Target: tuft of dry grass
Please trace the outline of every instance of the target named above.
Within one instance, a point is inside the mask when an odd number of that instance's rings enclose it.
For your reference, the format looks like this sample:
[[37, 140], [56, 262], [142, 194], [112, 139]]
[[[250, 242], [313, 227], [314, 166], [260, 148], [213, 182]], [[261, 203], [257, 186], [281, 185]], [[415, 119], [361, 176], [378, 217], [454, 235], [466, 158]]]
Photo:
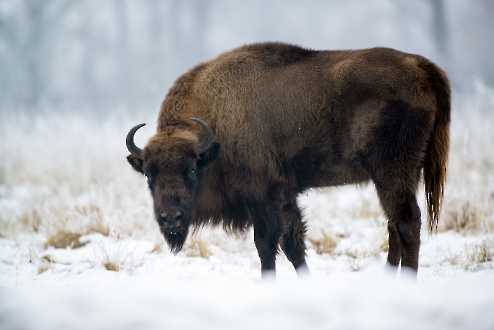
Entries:
[[83, 205], [79, 205], [74, 207], [74, 212], [75, 212], [84, 217], [91, 217], [100, 222], [103, 220], [103, 215], [101, 210], [100, 207], [94, 204], [85, 204]]
[[480, 244], [474, 245], [467, 249], [467, 262], [474, 264], [479, 264], [489, 262], [493, 260], [494, 252], [494, 240], [483, 240]]
[[153, 247], [149, 252], [154, 254], [158, 254], [162, 252], [163, 250], [163, 244], [161, 243], [155, 243]]
[[211, 256], [212, 254], [208, 247], [206, 242], [203, 240], [199, 240], [198, 243], [199, 255], [203, 258], [207, 258]]
[[[64, 202], [60, 202], [47, 206], [43, 204], [36, 205], [25, 210], [21, 214], [13, 216], [14, 219], [8, 218], [4, 221], [0, 221], [0, 229], [3, 235], [7, 237], [17, 232], [23, 232], [27, 231], [36, 233], [50, 231], [55, 224], [57, 230], [62, 229], [66, 231], [85, 232], [96, 232], [105, 236], [109, 236], [109, 230], [105, 223], [102, 209], [97, 205], [93, 203], [86, 203], [81, 205], [69, 206]], [[90, 226], [86, 229], [70, 230], [70, 227], [79, 227], [81, 226]]]
[[103, 236], [109, 236], [110, 232], [109, 227], [105, 224], [101, 222], [97, 222], [88, 227], [84, 232], [84, 235], [95, 234], [95, 233], [99, 234]]
[[308, 240], [311, 244], [312, 246], [318, 254], [331, 254], [334, 250], [336, 248], [337, 242], [335, 238], [333, 238], [331, 234], [324, 230], [321, 230], [321, 238], [319, 239], [315, 239], [309, 238]]
[[94, 256], [89, 262], [93, 267], [103, 267], [105, 270], [114, 272], [133, 271], [134, 269], [143, 265], [143, 256], [141, 255], [136, 258], [135, 254], [136, 250], [125, 245], [123, 245], [115, 241], [117, 245], [109, 245], [102, 242], [95, 245]]
[[41, 262], [38, 267], [37, 272], [38, 275], [43, 273], [51, 269], [52, 265], [54, 262], [53, 258], [49, 255], [46, 255], [41, 258]]
[[188, 256], [192, 256], [205, 258], [209, 258], [212, 254], [207, 244], [204, 240], [196, 238], [192, 238], [189, 246], [186, 251], [186, 255]]
[[19, 217], [19, 222], [24, 228], [28, 228], [28, 230], [32, 230], [34, 232], [38, 232], [40, 228], [42, 221], [42, 219], [40, 214], [37, 209], [32, 209], [21, 214], [20, 219]]
[[51, 268], [51, 264], [47, 263], [42, 263], [38, 266], [37, 273], [39, 275], [47, 271]]
[[64, 249], [68, 248], [73, 249], [79, 248], [85, 245], [87, 243], [79, 241], [82, 235], [83, 234], [71, 232], [63, 230], [56, 231], [56, 233], [49, 237], [45, 243], [45, 248], [51, 247], [59, 249]]
[[57, 230], [53, 235], [50, 235], [45, 243], [45, 248], [51, 247], [59, 249], [67, 249], [65, 248], [76, 249], [82, 247], [88, 243], [86, 242], [81, 242], [81, 237], [87, 235], [97, 233], [105, 236], [109, 236], [109, 228], [105, 224], [98, 222], [86, 228], [80, 233], [62, 229]]
[[358, 219], [376, 219], [382, 217], [383, 217], [383, 213], [378, 203], [371, 203], [371, 201], [365, 199], [361, 201], [360, 205], [352, 210], [352, 217]]
[[378, 238], [377, 236], [376, 244], [367, 248], [363, 249], [358, 247], [354, 248], [344, 249], [343, 251], [339, 251], [336, 255], [341, 256], [346, 256], [354, 260], [360, 260], [371, 257], [376, 257], [383, 253], [387, 253], [389, 250], [389, 238], [388, 233], [386, 229], [381, 229]]
[[120, 265], [117, 264], [117, 263], [110, 261], [105, 261], [103, 264], [104, 268], [109, 271], [118, 272], [120, 271]]
[[378, 248], [378, 250], [384, 252], [388, 252], [389, 250], [389, 238], [386, 234], [383, 239], [381, 243]]
[[483, 222], [482, 220], [484, 217], [481, 210], [470, 202], [468, 201], [463, 203], [460, 207], [449, 210], [440, 222], [439, 231], [454, 231], [460, 233], [476, 233], [481, 232], [483, 226]]
[[494, 260], [494, 239], [485, 239], [480, 242], [476, 242], [471, 244], [465, 245], [464, 253], [458, 254], [449, 255], [444, 261], [452, 265], [459, 266], [469, 271], [474, 271], [478, 269], [483, 264], [491, 262]]

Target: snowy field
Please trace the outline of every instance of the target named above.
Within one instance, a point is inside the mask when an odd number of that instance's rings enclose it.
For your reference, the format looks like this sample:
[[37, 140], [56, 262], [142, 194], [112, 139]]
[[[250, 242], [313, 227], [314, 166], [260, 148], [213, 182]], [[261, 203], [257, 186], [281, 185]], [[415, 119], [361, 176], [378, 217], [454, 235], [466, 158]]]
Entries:
[[[175, 256], [168, 251], [153, 220], [151, 200], [144, 180], [126, 164], [125, 133], [137, 122], [154, 123], [156, 114], [145, 116], [95, 116], [78, 114], [23, 115], [5, 112], [0, 115], [0, 309], [0, 329], [282, 329], [494, 329], [494, 279], [494, 94], [479, 85], [473, 96], [456, 98], [451, 132], [452, 142], [445, 202], [438, 233], [430, 236], [424, 225], [418, 280], [413, 282], [405, 275], [398, 277], [385, 270], [387, 235], [384, 218], [372, 184], [359, 187], [343, 187], [307, 192], [299, 197], [308, 225], [308, 261], [312, 276], [299, 279], [285, 257], [280, 254], [277, 261], [278, 275], [276, 282], [260, 281], [260, 266], [251, 231], [241, 234], [226, 234], [220, 229], [203, 229], [189, 237], [184, 250]], [[155, 129], [150, 125], [137, 135], [140, 146]], [[422, 189], [419, 194], [421, 207], [425, 205]]]

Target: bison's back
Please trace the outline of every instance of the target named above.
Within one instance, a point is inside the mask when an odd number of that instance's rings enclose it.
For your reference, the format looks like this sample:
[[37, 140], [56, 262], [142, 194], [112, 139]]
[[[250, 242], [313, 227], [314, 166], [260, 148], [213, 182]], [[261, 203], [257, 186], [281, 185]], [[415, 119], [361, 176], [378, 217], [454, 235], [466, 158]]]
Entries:
[[[347, 119], [356, 116], [360, 120], [377, 121], [376, 107], [382, 108], [387, 100], [401, 100], [416, 105], [434, 100], [420, 96], [421, 82], [426, 83], [426, 78], [417, 65], [419, 60], [416, 56], [385, 48], [380, 48], [352, 51], [315, 51], [282, 44], [258, 44], [242, 47], [222, 55], [206, 64], [198, 76], [197, 95], [203, 95], [207, 110], [205, 115], [212, 121], [220, 137], [224, 139], [228, 146], [229, 142], [248, 150], [255, 147], [258, 154], [265, 143], [270, 152], [278, 152], [284, 156], [292, 156], [308, 144], [317, 144], [331, 135], [331, 129], [350, 133], [361, 128], [350, 125]], [[362, 133], [355, 137], [355, 144], [362, 144]]]

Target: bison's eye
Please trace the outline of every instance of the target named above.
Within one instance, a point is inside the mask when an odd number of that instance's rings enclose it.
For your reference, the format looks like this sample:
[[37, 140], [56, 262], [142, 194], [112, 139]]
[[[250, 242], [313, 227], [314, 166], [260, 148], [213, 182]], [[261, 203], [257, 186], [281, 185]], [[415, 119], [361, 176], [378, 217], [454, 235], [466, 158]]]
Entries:
[[184, 174], [185, 178], [185, 181], [188, 186], [192, 187], [196, 184], [197, 180], [198, 173], [197, 172], [197, 168], [193, 165], [189, 167]]

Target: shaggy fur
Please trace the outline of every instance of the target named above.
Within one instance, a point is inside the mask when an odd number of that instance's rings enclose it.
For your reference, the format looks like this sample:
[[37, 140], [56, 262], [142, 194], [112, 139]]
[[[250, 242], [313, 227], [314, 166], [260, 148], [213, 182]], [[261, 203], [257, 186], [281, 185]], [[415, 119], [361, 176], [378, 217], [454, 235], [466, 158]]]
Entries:
[[[254, 238], [264, 274], [275, 269], [275, 258], [279, 246], [298, 270], [305, 268], [305, 225], [296, 202], [297, 195], [308, 188], [352, 184], [373, 181], [389, 223], [389, 264], [395, 266], [399, 264], [417, 271], [420, 240], [420, 213], [415, 196], [422, 169], [424, 174], [430, 228], [437, 224], [444, 187], [449, 135], [450, 105], [450, 90], [448, 81], [443, 71], [423, 57], [386, 48], [345, 51], [317, 51], [279, 43], [264, 43], [244, 46], [221, 55], [192, 69], [177, 80], [162, 103], [157, 131], [145, 147], [143, 159], [131, 155], [128, 160], [134, 168], [148, 176], [156, 214], [177, 206], [184, 211], [181, 236], [165, 237], [173, 250], [180, 250], [190, 225], [221, 224], [227, 229], [241, 230], [254, 225]], [[199, 154], [197, 148], [202, 132], [198, 125], [190, 121], [190, 117], [198, 117], [208, 123], [214, 133], [216, 141], [210, 149]]]

